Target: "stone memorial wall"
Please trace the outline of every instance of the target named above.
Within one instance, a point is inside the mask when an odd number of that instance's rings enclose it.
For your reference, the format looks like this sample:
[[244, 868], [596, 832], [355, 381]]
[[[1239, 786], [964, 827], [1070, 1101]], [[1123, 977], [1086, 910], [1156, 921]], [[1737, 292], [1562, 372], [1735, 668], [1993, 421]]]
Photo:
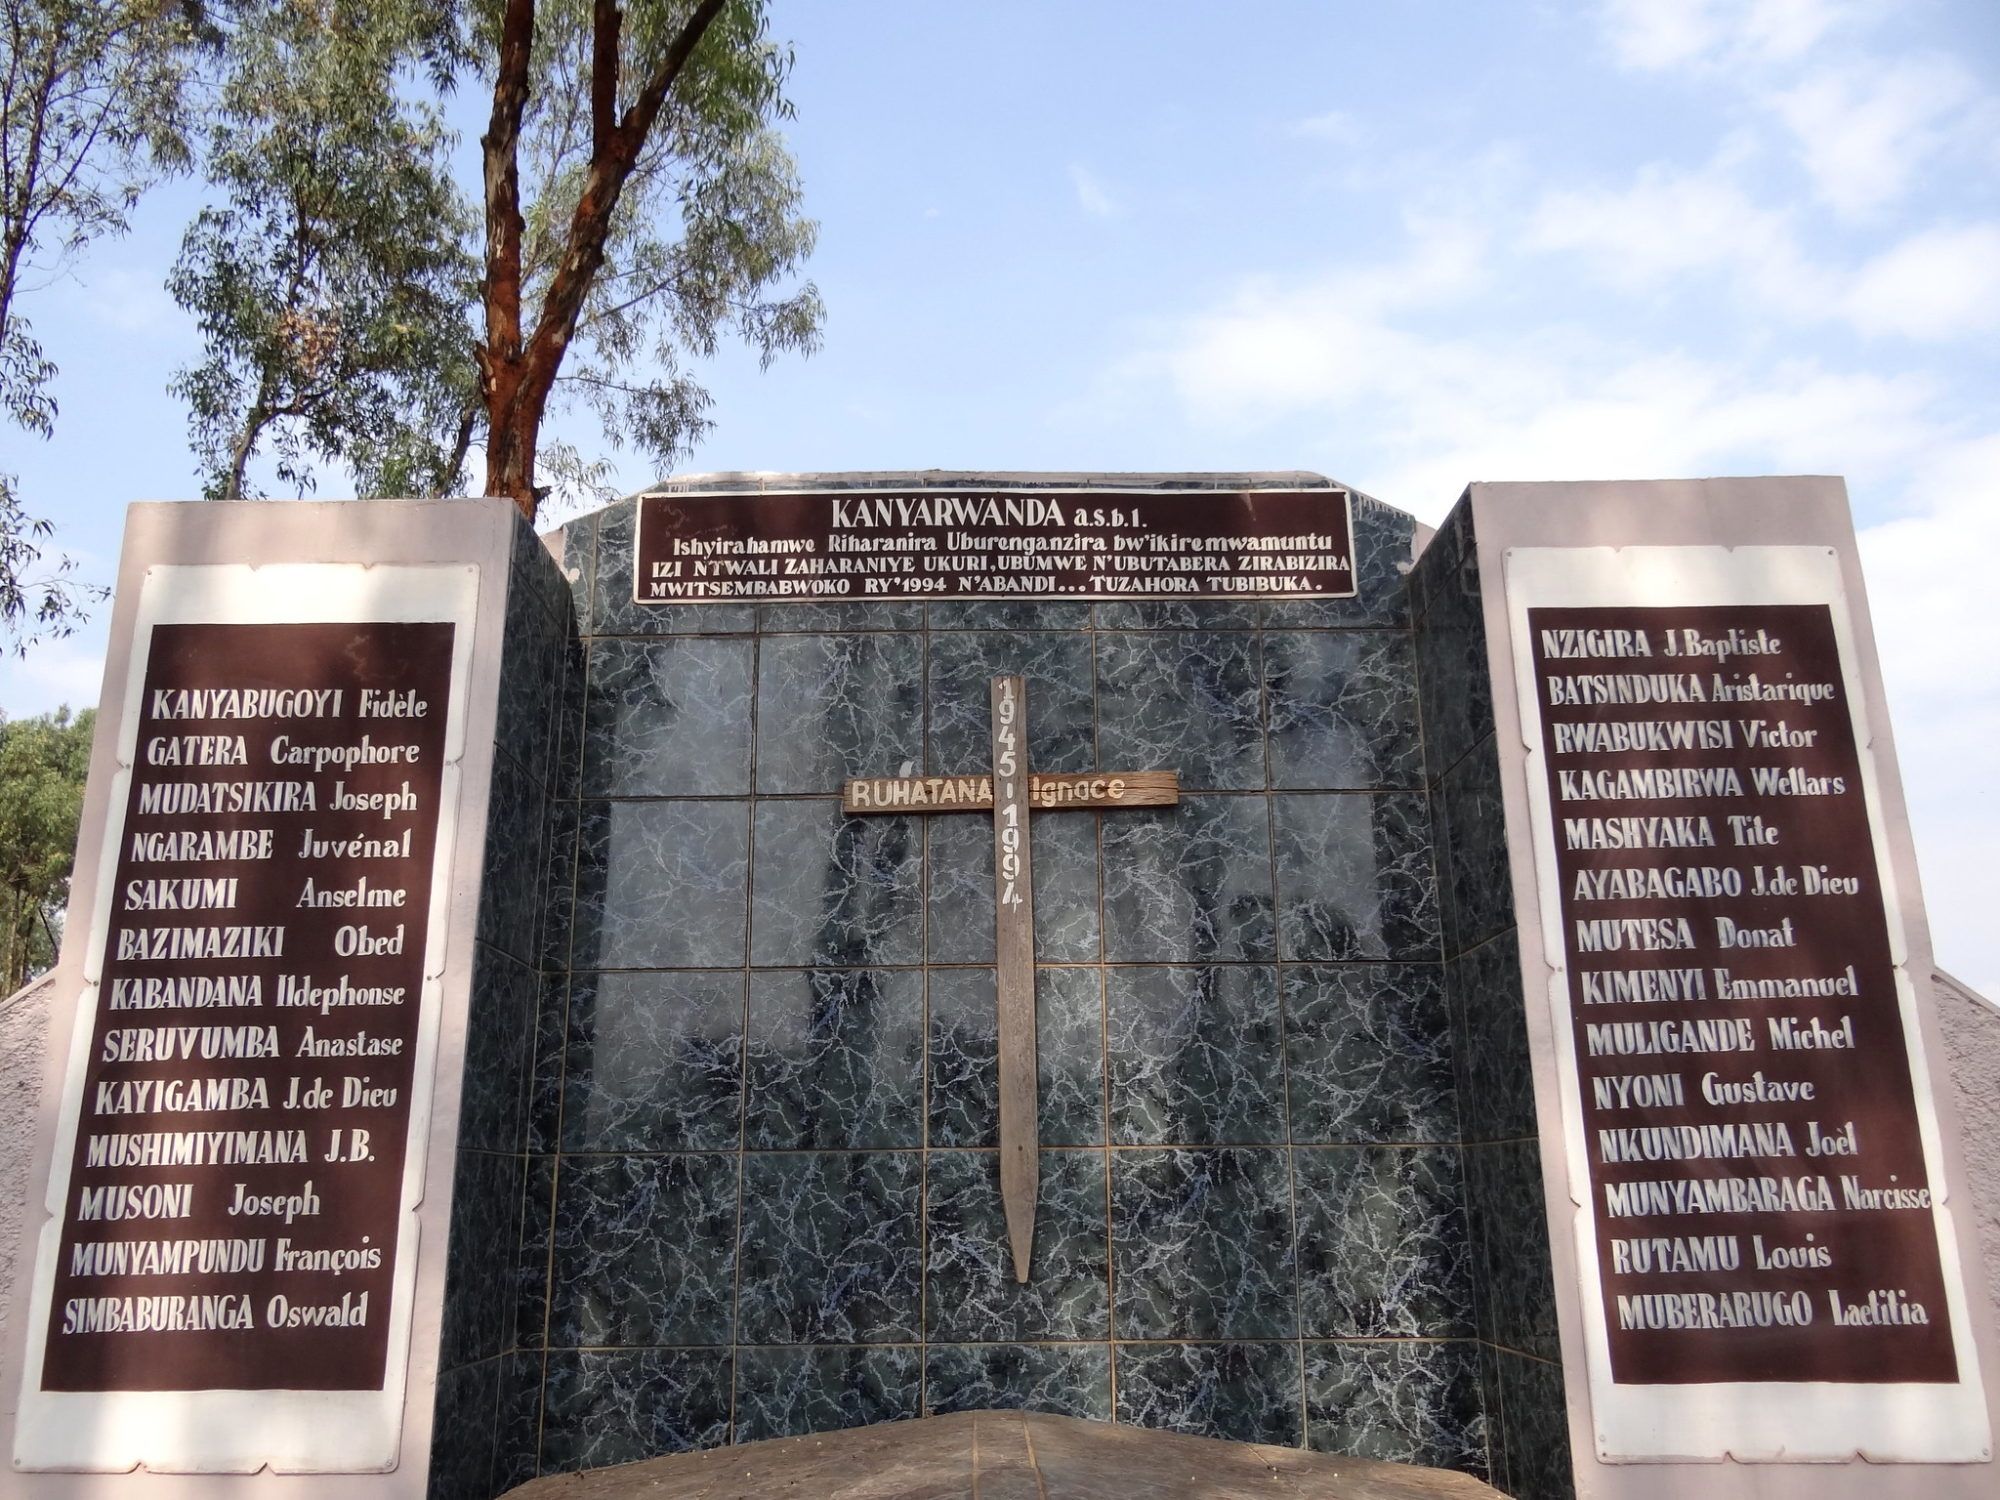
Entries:
[[926, 475], [726, 478], [613, 504], [540, 539], [500, 503], [135, 507], [47, 1065], [4, 1347], [5, 1438], [20, 1494], [485, 1500], [535, 1476], [698, 1448], [969, 1409], [1013, 1407], [1462, 1469], [1523, 1500], [1991, 1494], [1992, 1329], [1928, 987], [1930, 957], [1843, 497], [1830, 481], [1472, 488], [1439, 531], [1314, 475]]
[[[560, 813], [555, 879], [575, 911], [564, 973], [545, 984], [538, 1038], [519, 1338], [520, 1410], [537, 1413], [544, 1471], [673, 1449], [979, 1406], [1008, 1405], [1483, 1469], [1484, 1447], [1431, 837], [1404, 580], [1415, 526], [1406, 516], [1355, 498], [1355, 598], [1305, 601], [639, 605], [633, 601], [634, 504], [612, 507], [566, 529], [585, 637], [584, 672], [564, 702], [575, 723], [575, 813]], [[1030, 765], [1052, 774], [1131, 765], [1179, 771], [1178, 808], [1035, 816], [1032, 831], [1040, 1032], [1041, 1192], [1032, 1277], [1014, 1283], [997, 1186], [992, 832], [986, 819], [842, 813], [845, 779], [985, 767], [991, 677], [1026, 677]], [[1299, 489], [1300, 478], [1201, 477], [1162, 492]]]

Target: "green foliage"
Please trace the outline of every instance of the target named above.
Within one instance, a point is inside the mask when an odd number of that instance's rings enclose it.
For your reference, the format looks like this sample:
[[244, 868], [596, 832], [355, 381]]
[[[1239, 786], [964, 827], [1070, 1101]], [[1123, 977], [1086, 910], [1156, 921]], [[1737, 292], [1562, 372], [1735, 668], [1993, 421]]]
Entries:
[[167, 288], [201, 327], [205, 358], [176, 375], [170, 389], [188, 401], [192, 436], [211, 498], [240, 498], [250, 458], [268, 444], [280, 482], [304, 493], [318, 464], [346, 461], [372, 493], [431, 493], [456, 489], [458, 461], [450, 437], [473, 389], [470, 312], [477, 271], [467, 247], [473, 224], [448, 170], [453, 138], [435, 105], [410, 94], [449, 54], [433, 8], [362, 0], [271, 0], [242, 10], [228, 49], [228, 69], [209, 127], [204, 171], [227, 199], [200, 212], [187, 232]]
[[52, 965], [56, 957], [78, 830], [95, 717], [94, 709], [72, 718], [67, 707], [49, 716], [0, 722], [0, 995], [8, 994]]
[[[785, 289], [813, 250], [818, 226], [803, 214], [803, 191], [777, 126], [793, 115], [783, 90], [794, 61], [791, 51], [769, 40], [763, 0], [738, 0], [724, 8], [678, 82], [624, 187], [553, 396], [593, 412], [613, 446], [632, 445], [664, 470], [686, 456], [711, 427], [710, 396], [691, 367], [736, 337], [753, 347], [766, 367], [783, 352], [810, 354], [819, 346], [824, 309], [813, 284]], [[524, 322], [533, 327], [560, 261], [591, 155], [590, 89], [593, 6], [586, 0], [546, 0], [537, 7], [535, 83], [523, 129]], [[621, 40], [619, 109], [623, 110], [687, 18], [693, 4], [651, 2], [627, 6]]]
[[190, 6], [153, 0], [0, 0], [0, 40], [5, 40], [4, 68], [0, 68], [0, 410], [31, 431], [48, 435], [57, 411], [47, 386], [55, 371], [14, 302], [27, 274], [45, 282], [96, 238], [124, 233], [127, 213], [157, 172], [186, 162], [185, 80], [188, 51], [200, 31], [199, 12]]
[[109, 590], [77, 579], [75, 560], [60, 554], [47, 556], [54, 526], [45, 519], [27, 515], [15, 491], [13, 477], [0, 473], [0, 635], [8, 639], [15, 655], [24, 657], [29, 644], [37, 640], [62, 638], [74, 633], [85, 616], [88, 604], [109, 597]]
[[[39, 437], [51, 435], [58, 410], [51, 386], [58, 369], [37, 341], [20, 304], [24, 293], [47, 284], [96, 239], [125, 232], [128, 212], [150, 180], [185, 165], [189, 66], [207, 31], [200, 7], [191, 0], [0, 0], [0, 415]], [[72, 560], [55, 554], [41, 573], [52, 526], [26, 514], [9, 478], [0, 478], [0, 631], [19, 652], [34, 640], [71, 634], [90, 601], [106, 592], [76, 582]]]

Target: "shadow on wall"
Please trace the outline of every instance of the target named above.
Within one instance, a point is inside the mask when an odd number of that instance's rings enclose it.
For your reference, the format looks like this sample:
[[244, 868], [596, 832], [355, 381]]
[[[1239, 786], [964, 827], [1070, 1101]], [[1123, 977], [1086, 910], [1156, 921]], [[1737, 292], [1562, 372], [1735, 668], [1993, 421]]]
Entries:
[[28, 1198], [28, 1173], [33, 1154], [49, 1008], [55, 986], [52, 973], [34, 981], [0, 1002], [0, 1315], [4, 1315], [13, 1282], [14, 1264]]
[[1989, 1292], [1995, 1306], [2000, 1308], [2000, 1004], [1979, 994], [1942, 971], [1933, 975], [1938, 1016], [1957, 1091], [1966, 1166], [1971, 1185]]

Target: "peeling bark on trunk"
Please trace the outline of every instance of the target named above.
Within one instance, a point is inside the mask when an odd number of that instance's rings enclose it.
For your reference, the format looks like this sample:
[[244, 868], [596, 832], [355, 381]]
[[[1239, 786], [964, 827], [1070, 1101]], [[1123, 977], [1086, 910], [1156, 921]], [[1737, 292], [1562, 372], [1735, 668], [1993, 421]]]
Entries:
[[623, 11], [615, 0], [594, 0], [591, 75], [592, 155], [538, 319], [531, 334], [524, 334], [522, 247], [518, 146], [528, 95], [536, 0], [507, 0], [500, 40], [492, 117], [482, 138], [486, 217], [486, 341], [476, 350], [488, 426], [486, 494], [510, 498], [532, 523], [537, 507], [534, 479], [539, 429], [551, 390], [596, 276], [604, 263], [604, 248], [621, 193], [672, 88], [726, 0], [702, 0], [621, 118], [616, 109]]

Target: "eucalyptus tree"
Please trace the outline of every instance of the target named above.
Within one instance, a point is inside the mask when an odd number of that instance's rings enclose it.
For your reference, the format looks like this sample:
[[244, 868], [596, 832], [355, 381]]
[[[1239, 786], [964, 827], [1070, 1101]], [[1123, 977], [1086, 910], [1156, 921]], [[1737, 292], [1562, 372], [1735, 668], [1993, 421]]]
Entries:
[[542, 420], [553, 402], [575, 401], [597, 414], [611, 442], [630, 442], [664, 467], [707, 431], [710, 398], [692, 368], [731, 335], [749, 342], [766, 365], [782, 351], [810, 352], [818, 346], [824, 311], [813, 284], [785, 285], [812, 250], [817, 227], [803, 215], [803, 190], [777, 127], [794, 113], [783, 92], [794, 54], [769, 38], [767, 7], [761, 0], [504, 0], [478, 17], [474, 48], [492, 64], [493, 108], [482, 141], [484, 216], [483, 338], [477, 351], [486, 435], [487, 493], [506, 496], [534, 517]]
[[[194, 0], [0, 0], [0, 415], [29, 432], [47, 438], [57, 418], [56, 365], [35, 337], [22, 303], [69, 267], [92, 242], [125, 232], [129, 213], [146, 185], [187, 162], [188, 75], [195, 45], [211, 34]], [[78, 582], [68, 560], [53, 552], [50, 522], [29, 514], [11, 475], [0, 474], [0, 630], [20, 651], [31, 639], [70, 633], [93, 591]]]
[[187, 230], [167, 287], [201, 330], [203, 357], [177, 374], [169, 387], [186, 400], [193, 440], [210, 498], [242, 498], [252, 458], [268, 452], [280, 482], [303, 493], [323, 464], [345, 462], [374, 493], [412, 493], [453, 487], [456, 463], [439, 432], [471, 383], [468, 316], [477, 268], [466, 246], [473, 224], [451, 174], [452, 133], [424, 88], [445, 78], [454, 45], [447, 18], [421, 0], [262, 0], [237, 6], [223, 76], [208, 119], [204, 170], [222, 199], [202, 209]]
[[[177, 377], [212, 495], [243, 494], [250, 458], [268, 441], [281, 482], [303, 489], [324, 462], [349, 464], [364, 494], [456, 493], [472, 446], [484, 448], [487, 493], [509, 497], [532, 518], [550, 479], [588, 480], [595, 470], [571, 447], [542, 440], [545, 417], [568, 406], [597, 416], [606, 438], [670, 465], [708, 429], [710, 400], [694, 369], [734, 336], [770, 359], [817, 348], [823, 312], [816, 288], [795, 278], [815, 241], [794, 164], [779, 134], [793, 54], [770, 40], [765, 0], [474, 0], [462, 12], [409, 0], [264, 0], [236, 9], [226, 83], [211, 128], [208, 175], [227, 197], [193, 224], [169, 286], [202, 326], [205, 358]], [[468, 77], [492, 88], [475, 186], [455, 187], [441, 101]]]

